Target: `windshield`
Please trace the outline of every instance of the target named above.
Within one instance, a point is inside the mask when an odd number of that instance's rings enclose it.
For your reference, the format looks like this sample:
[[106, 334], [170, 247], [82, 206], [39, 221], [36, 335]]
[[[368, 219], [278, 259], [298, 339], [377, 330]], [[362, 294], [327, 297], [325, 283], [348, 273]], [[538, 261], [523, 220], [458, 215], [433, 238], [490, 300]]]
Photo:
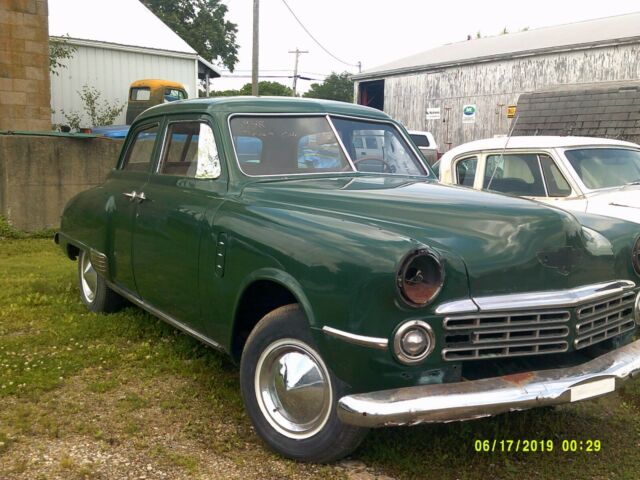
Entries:
[[587, 148], [564, 151], [566, 156], [572, 166], [587, 188], [592, 189], [610, 188], [640, 181], [640, 151], [621, 148]]
[[331, 118], [332, 125], [327, 116], [250, 116], [238, 115], [231, 118], [230, 127], [239, 165], [244, 173], [252, 176], [344, 172], [365, 172], [408, 175], [429, 175], [395, 126], [389, 124]]

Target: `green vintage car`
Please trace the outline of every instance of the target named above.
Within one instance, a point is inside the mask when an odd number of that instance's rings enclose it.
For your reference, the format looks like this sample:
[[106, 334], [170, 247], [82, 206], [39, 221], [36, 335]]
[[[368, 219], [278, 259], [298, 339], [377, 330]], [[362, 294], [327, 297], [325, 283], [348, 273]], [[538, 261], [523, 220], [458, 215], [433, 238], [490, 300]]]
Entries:
[[[66, 207], [56, 240], [71, 260], [77, 258], [81, 299], [91, 311], [114, 311], [126, 299], [211, 346], [227, 352], [240, 366], [241, 394], [256, 431], [272, 449], [294, 459], [325, 462], [353, 452], [369, 427], [471, 419], [516, 410], [582, 400], [610, 392], [640, 370], [640, 341], [633, 341], [640, 315], [640, 248], [638, 224], [559, 210], [532, 201], [439, 184], [403, 128], [380, 111], [344, 103], [301, 99], [244, 97], [179, 101], [149, 109], [133, 123], [116, 166], [103, 185], [78, 194]], [[358, 143], [369, 136], [381, 140], [358, 157]]]

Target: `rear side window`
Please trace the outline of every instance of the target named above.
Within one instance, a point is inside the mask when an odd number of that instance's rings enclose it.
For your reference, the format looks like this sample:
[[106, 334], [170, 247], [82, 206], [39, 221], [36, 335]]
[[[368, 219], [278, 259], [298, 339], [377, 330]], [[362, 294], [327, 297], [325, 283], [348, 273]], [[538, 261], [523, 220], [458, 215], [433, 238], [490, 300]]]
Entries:
[[150, 99], [150, 88], [146, 87], [137, 87], [131, 89], [130, 96], [130, 100], [137, 101], [146, 101]]
[[173, 101], [182, 100], [186, 98], [186, 97], [185, 93], [181, 90], [172, 88], [166, 88], [164, 94], [164, 99], [165, 103]]
[[418, 134], [410, 134], [410, 136], [415, 144], [419, 147], [429, 147], [430, 145], [429, 141], [426, 135]]
[[122, 169], [128, 171], [149, 171], [152, 160], [153, 150], [158, 133], [159, 127], [156, 123], [155, 125], [149, 126], [137, 131], [134, 138], [127, 151], [123, 164]]
[[160, 171], [161, 174], [181, 176], [193, 178], [216, 178], [220, 176], [221, 170], [219, 156], [212, 129], [206, 122], [177, 122], [169, 125], [167, 133], [162, 164]]
[[472, 157], [468, 157], [460, 160], [456, 162], [455, 167], [456, 176], [455, 183], [462, 186], [473, 187], [475, 178], [478, 160], [476, 156]]

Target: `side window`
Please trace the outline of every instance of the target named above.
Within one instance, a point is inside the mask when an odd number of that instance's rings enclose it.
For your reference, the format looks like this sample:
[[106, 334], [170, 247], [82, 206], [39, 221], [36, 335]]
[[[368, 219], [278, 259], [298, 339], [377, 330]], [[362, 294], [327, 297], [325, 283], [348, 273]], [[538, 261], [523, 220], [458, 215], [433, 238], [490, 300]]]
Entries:
[[455, 170], [456, 174], [455, 183], [462, 186], [473, 187], [474, 182], [475, 178], [478, 160], [476, 156], [472, 157], [469, 157], [458, 160], [455, 164]]
[[410, 134], [410, 136], [416, 145], [416, 146], [421, 147], [428, 147], [430, 146], [429, 141], [427, 136], [423, 134]]
[[204, 178], [211, 179], [218, 178], [221, 173], [220, 161], [212, 129], [206, 122], [177, 122], [169, 124], [166, 137], [163, 158], [160, 171], [161, 174], [181, 176], [193, 178]]
[[158, 124], [141, 129], [137, 132], [131, 144], [128, 149], [124, 160], [122, 169], [129, 171], [149, 171], [152, 161], [152, 156], [155, 143], [158, 133], [159, 128]]
[[137, 101], [148, 101], [150, 98], [150, 88], [146, 87], [137, 87], [131, 89], [130, 96], [130, 100]]
[[552, 158], [546, 155], [539, 155], [540, 160], [547, 187], [548, 195], [551, 197], [568, 197], [571, 193], [571, 188], [555, 163]]
[[537, 196], [542, 197], [546, 196], [545, 189], [539, 166], [537, 154], [513, 154], [503, 155], [489, 155], [487, 158], [483, 188], [489, 190], [519, 196]]

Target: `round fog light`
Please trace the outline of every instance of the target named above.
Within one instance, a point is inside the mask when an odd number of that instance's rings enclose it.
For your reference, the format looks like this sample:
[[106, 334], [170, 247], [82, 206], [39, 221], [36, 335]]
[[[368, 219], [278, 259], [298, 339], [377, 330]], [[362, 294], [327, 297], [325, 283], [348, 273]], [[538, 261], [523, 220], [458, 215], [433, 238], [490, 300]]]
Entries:
[[640, 325], [640, 292], [639, 292], [636, 297], [634, 309], [634, 314], [635, 320], [637, 325]]
[[407, 364], [415, 364], [425, 359], [433, 350], [435, 346], [435, 342], [433, 332], [431, 328], [427, 323], [417, 320], [412, 320], [401, 325], [396, 332], [394, 338], [394, 351], [395, 355], [400, 362]]

